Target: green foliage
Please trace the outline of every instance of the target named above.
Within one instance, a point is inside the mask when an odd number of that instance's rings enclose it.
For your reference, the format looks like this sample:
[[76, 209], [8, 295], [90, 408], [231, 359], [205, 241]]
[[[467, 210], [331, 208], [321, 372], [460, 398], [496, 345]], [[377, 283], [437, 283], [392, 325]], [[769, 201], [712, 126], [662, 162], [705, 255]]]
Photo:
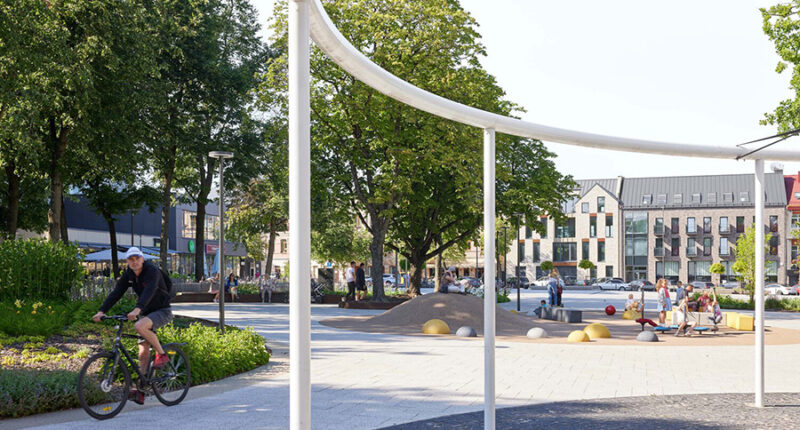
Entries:
[[[750, 301], [753, 300], [756, 273], [755, 272], [755, 228], [751, 226], [743, 234], [738, 237], [736, 245], [736, 260], [731, 269], [738, 274], [737, 278], [741, 281], [743, 286], [750, 296]], [[764, 235], [764, 254], [765, 261], [768, 254], [768, 245], [772, 236], [771, 232]]]
[[709, 269], [709, 272], [713, 274], [721, 274], [725, 273], [725, 268], [721, 263], [717, 262], [711, 265]]
[[542, 271], [547, 272], [549, 273], [553, 268], [554, 266], [552, 262], [550, 261], [543, 261], [540, 265]]
[[[800, 298], [783, 299], [775, 298], [766, 298], [764, 303], [765, 309], [771, 310], [790, 311], [800, 311]], [[722, 309], [729, 309], [754, 310], [754, 303], [751, 301], [745, 301], [733, 299], [732, 297], [725, 295], [718, 295], [718, 301]]]
[[[589, 260], [584, 259], [579, 262], [578, 267], [585, 270], [590, 270], [594, 268], [596, 266]], [[543, 270], [544, 269], [544, 265], [542, 265]]]
[[158, 335], [161, 343], [178, 342], [184, 342], [188, 344], [182, 347], [189, 357], [192, 370], [192, 383], [196, 385], [220, 379], [234, 374], [243, 372], [265, 364], [269, 361], [270, 356], [267, 351], [264, 339], [250, 328], [241, 330], [234, 328], [228, 328], [223, 336], [216, 327], [210, 327], [195, 323], [184, 329], [176, 328], [173, 324], [159, 329]]
[[60, 332], [70, 322], [70, 310], [75, 307], [57, 303], [27, 302], [20, 300], [13, 302], [0, 302], [0, 333], [10, 336], [40, 336], [47, 337]]
[[777, 65], [776, 72], [781, 73], [788, 69], [792, 71], [792, 76], [788, 82], [790, 89], [794, 92], [793, 98], [781, 100], [773, 112], [765, 114], [761, 124], [766, 125], [776, 125], [780, 133], [800, 128], [800, 76], [800, 55], [797, 48], [800, 43], [800, 33], [797, 29], [800, 25], [800, 1], [793, 0], [766, 8], [760, 9], [763, 21], [763, 31], [774, 44], [775, 50], [781, 60]]
[[510, 302], [511, 300], [508, 295], [509, 294], [500, 293], [496, 295], [497, 303], [503, 303]]
[[40, 239], [31, 239], [27, 240], [7, 240], [0, 243], [0, 300], [7, 301], [13, 301], [19, 299], [31, 299], [40, 300], [59, 299], [64, 300], [69, 298], [70, 290], [80, 283], [84, 270], [80, 263], [81, 259], [78, 248], [74, 245], [61, 243], [49, 243]]
[[[0, 417], [17, 417], [63, 409], [79, 407], [79, 402], [77, 396], [77, 372], [65, 371], [48, 371], [17, 369], [0, 369]], [[90, 402], [95, 403], [100, 402], [103, 398], [103, 393], [98, 389], [88, 393]]]

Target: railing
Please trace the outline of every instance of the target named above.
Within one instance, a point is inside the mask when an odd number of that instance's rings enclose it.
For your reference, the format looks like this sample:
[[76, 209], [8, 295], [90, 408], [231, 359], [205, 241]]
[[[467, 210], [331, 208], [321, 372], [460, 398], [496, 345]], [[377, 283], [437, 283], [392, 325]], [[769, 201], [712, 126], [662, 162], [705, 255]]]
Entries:
[[653, 229], [654, 235], [664, 235], [664, 226], [662, 225], [654, 225]]
[[664, 248], [662, 247], [654, 247], [654, 256], [657, 257], [663, 257], [664, 255]]
[[732, 232], [729, 224], [725, 226], [721, 225], [719, 227], [719, 233], [722, 234], [728, 234]]
[[686, 249], [686, 253], [687, 257], [693, 257], [697, 256], [697, 248], [695, 247], [687, 247]]
[[722, 256], [727, 256], [731, 255], [730, 252], [730, 248], [725, 248], [724, 250], [721, 246], [719, 249], [719, 255]]
[[691, 227], [687, 225], [686, 228], [686, 234], [689, 235], [694, 235], [698, 234], [698, 230], [696, 226], [695, 227]]

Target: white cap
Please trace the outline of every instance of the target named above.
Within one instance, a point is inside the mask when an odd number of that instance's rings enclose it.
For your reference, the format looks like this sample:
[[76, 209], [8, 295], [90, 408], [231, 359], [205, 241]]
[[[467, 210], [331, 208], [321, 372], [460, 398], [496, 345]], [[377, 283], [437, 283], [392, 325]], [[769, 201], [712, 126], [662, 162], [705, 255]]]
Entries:
[[144, 257], [144, 255], [141, 250], [137, 247], [132, 247], [128, 249], [128, 250], [125, 257], [127, 259], [133, 256], [137, 256]]

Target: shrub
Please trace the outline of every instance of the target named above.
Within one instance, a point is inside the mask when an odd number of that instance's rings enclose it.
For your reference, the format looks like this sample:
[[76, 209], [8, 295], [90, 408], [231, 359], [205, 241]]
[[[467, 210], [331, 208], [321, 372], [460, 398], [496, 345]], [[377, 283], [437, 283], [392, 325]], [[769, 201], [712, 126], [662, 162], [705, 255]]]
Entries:
[[496, 299], [497, 297], [497, 303], [504, 303], [509, 302], [511, 301], [508, 295], [506, 294], [504, 294], [500, 293], [502, 294], [497, 294]]
[[20, 299], [47, 300], [47, 299], [64, 300], [68, 299], [71, 288], [79, 284], [84, 271], [81, 265], [81, 256], [79, 250], [76, 246], [59, 242], [53, 243], [40, 239], [31, 239], [27, 240], [6, 240], [0, 243], [0, 300], [6, 301]]
[[[20, 369], [0, 369], [0, 417], [17, 417], [69, 408], [79, 407], [79, 402], [77, 396], [77, 372], [65, 371], [36, 371]], [[89, 401], [98, 402], [102, 400], [102, 391], [89, 392]]]
[[0, 303], [0, 332], [8, 336], [39, 336], [48, 337], [54, 334], [61, 332], [71, 319], [69, 313], [71, 306], [62, 304], [43, 302], [28, 302], [18, 299], [11, 303]]

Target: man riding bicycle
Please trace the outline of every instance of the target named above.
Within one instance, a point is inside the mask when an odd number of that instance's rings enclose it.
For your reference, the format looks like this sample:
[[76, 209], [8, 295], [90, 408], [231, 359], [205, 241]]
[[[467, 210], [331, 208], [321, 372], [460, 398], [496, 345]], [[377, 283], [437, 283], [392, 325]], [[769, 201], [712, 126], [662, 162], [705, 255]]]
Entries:
[[[127, 268], [116, 284], [114, 289], [102, 304], [99, 311], [92, 318], [98, 323], [105, 314], [124, 294], [130, 286], [138, 296], [137, 306], [126, 316], [131, 322], [140, 317], [134, 325], [135, 330], [143, 339], [139, 341], [139, 364], [142, 374], [146, 374], [150, 353], [150, 346], [156, 351], [156, 356], [153, 362], [153, 368], [160, 368], [170, 361], [158, 339], [155, 330], [168, 324], [173, 318], [170, 303], [170, 297], [166, 283], [159, 268], [151, 263], [144, 260], [144, 254], [136, 247], [130, 247], [126, 254]], [[144, 401], [144, 394], [137, 390], [131, 390], [131, 400], [142, 405]]]

